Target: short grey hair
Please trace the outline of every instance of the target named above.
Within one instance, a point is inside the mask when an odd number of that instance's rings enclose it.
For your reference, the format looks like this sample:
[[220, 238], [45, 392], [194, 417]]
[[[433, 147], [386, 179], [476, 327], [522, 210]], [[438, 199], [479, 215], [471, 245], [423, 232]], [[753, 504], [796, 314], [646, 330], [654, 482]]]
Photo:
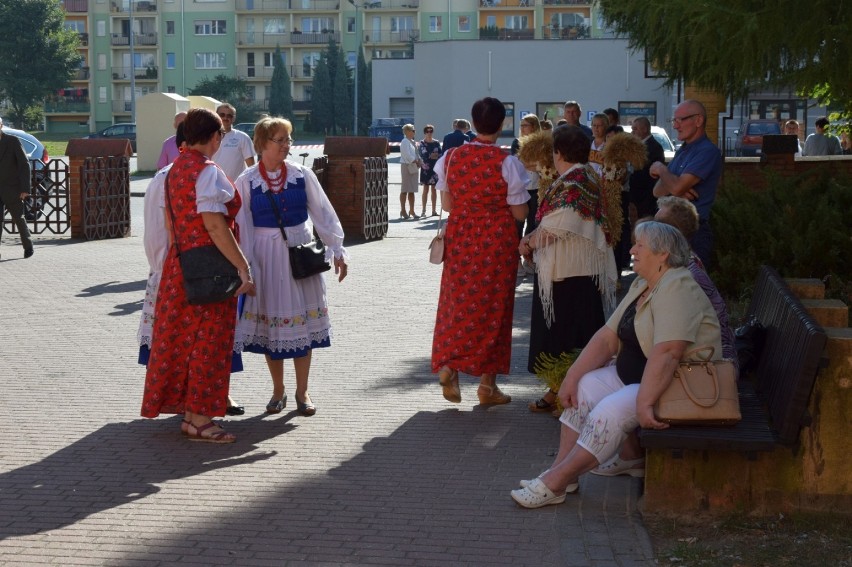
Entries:
[[636, 239], [644, 237], [649, 248], [654, 254], [668, 253], [667, 265], [672, 268], [683, 267], [687, 265], [691, 257], [690, 247], [686, 239], [678, 229], [670, 225], [655, 221], [648, 221], [637, 225], [634, 230]]

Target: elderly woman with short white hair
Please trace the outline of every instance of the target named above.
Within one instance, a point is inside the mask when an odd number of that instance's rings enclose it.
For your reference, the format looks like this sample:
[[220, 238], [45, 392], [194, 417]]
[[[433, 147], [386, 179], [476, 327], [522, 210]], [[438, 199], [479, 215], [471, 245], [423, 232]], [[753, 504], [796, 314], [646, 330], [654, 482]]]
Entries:
[[685, 237], [675, 227], [651, 221], [636, 226], [636, 242], [630, 251], [634, 259], [634, 269], [638, 276], [610, 319], [594, 336], [568, 371], [559, 390], [559, 398], [565, 410], [560, 419], [562, 423], [559, 450], [551, 467], [535, 479], [521, 482], [522, 489], [512, 491], [511, 496], [522, 507], [533, 508], [564, 502], [567, 494], [578, 492], [580, 475], [590, 471], [616, 454], [621, 444], [636, 427], [662, 429], [669, 426], [655, 418], [654, 405], [668, 386], [684, 354], [698, 347], [712, 347], [717, 358], [722, 356], [719, 322], [712, 305], [687, 268], [691, 253]]
[[[400, 216], [404, 219], [412, 218], [418, 219], [414, 209], [415, 195], [418, 191], [421, 162], [418, 152], [417, 144], [414, 140], [415, 130], [413, 124], [405, 124], [402, 128], [404, 138], [400, 144], [401, 184], [400, 203], [401, 209]], [[406, 200], [408, 205], [408, 213], [406, 213]]]

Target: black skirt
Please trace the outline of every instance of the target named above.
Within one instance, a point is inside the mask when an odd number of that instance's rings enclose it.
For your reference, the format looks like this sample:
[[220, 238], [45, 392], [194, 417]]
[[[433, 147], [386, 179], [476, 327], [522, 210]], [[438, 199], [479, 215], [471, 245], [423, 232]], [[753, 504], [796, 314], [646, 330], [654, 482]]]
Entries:
[[552, 283], [554, 318], [549, 329], [545, 322], [542, 305], [539, 295], [538, 276], [534, 280], [534, 291], [532, 308], [528, 371], [533, 373], [536, 360], [540, 353], [547, 353], [557, 358], [563, 352], [584, 348], [591, 338], [605, 323], [602, 299], [592, 277], [588, 276], [575, 277]]

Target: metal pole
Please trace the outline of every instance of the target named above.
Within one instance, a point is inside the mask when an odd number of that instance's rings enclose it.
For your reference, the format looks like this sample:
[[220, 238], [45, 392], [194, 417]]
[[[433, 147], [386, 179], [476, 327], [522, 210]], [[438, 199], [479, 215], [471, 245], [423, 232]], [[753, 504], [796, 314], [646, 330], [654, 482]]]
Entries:
[[130, 63], [130, 74], [131, 104], [131, 122], [136, 123], [135, 92], [135, 77], [134, 54], [134, 41], [133, 18], [133, 0], [129, 0], [129, 41]]
[[361, 46], [361, 40], [359, 15], [358, 11], [359, 5], [354, 2], [351, 2], [355, 8], [356, 19], [355, 26], [357, 41], [357, 47], [354, 74], [354, 118], [353, 135], [358, 136], [358, 112], [359, 70], [359, 65]]

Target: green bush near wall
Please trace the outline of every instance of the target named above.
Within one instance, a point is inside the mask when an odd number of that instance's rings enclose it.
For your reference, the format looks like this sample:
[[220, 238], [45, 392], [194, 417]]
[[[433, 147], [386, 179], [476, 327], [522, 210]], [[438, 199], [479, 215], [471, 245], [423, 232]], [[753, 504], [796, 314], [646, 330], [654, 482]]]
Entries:
[[800, 278], [818, 278], [827, 281], [828, 295], [848, 301], [852, 292], [852, 177], [833, 177], [824, 169], [816, 169], [793, 177], [782, 177], [768, 171], [766, 190], [754, 190], [737, 179], [727, 179], [720, 188], [713, 210], [712, 223], [715, 236], [715, 269], [712, 274], [715, 283], [725, 297], [740, 298], [748, 296], [760, 265], [767, 264], [777, 269], [782, 276]]

